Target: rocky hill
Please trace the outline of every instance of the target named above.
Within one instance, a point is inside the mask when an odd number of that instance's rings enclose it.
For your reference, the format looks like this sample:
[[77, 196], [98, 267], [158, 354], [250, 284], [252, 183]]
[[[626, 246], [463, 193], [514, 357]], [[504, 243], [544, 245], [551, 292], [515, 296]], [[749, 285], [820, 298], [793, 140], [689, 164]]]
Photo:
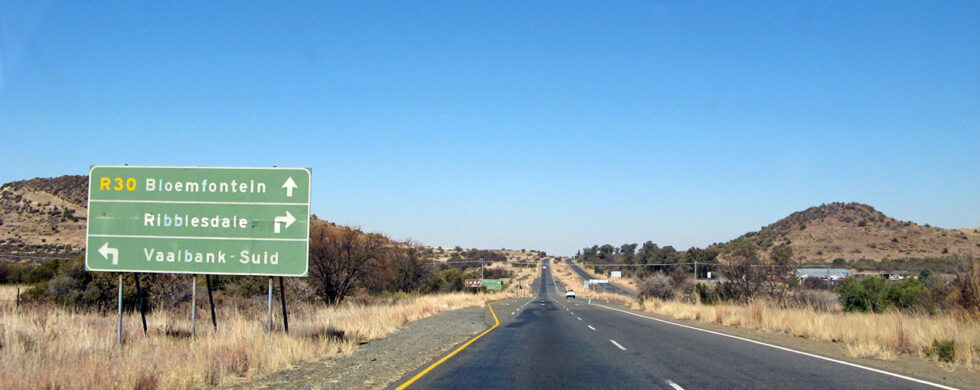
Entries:
[[38, 178], [4, 184], [0, 189], [0, 258], [17, 261], [33, 260], [50, 257], [70, 257], [79, 255], [83, 251], [87, 213], [87, 196], [88, 176], [62, 176], [56, 178], [46, 179]]
[[967, 255], [980, 256], [980, 229], [973, 228], [953, 229], [944, 229], [891, 218], [868, 205], [857, 203], [830, 203], [796, 212], [758, 231], [748, 233], [718, 247], [726, 248], [743, 243], [750, 243], [761, 249], [769, 249], [778, 244], [790, 244], [801, 261], [813, 263], [830, 262], [838, 258], [848, 260], [869, 259], [873, 260], [911, 258], [944, 258], [956, 255]]

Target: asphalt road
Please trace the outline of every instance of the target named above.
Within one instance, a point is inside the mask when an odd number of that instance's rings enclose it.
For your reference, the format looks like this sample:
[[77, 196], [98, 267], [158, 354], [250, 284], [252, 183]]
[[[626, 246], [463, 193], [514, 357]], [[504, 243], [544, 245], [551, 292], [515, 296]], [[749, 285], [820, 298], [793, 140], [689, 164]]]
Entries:
[[[561, 287], [555, 284], [548, 266], [532, 286], [538, 296], [494, 303], [492, 307], [502, 323], [498, 327], [433, 369], [411, 385], [410, 389], [686, 389], [898, 389], [931, 388], [929, 385], [728, 337], [669, 324], [560, 296]], [[399, 384], [416, 374], [421, 368], [402, 379]]]
[[[636, 294], [616, 284], [611, 279], [609, 283], [600, 284], [599, 291], [604, 292], [602, 291], [635, 297]], [[571, 260], [566, 260], [566, 262], [574, 272], [575, 272], [581, 277], [586, 280], [595, 278], [593, 276], [588, 274], [580, 267]]]

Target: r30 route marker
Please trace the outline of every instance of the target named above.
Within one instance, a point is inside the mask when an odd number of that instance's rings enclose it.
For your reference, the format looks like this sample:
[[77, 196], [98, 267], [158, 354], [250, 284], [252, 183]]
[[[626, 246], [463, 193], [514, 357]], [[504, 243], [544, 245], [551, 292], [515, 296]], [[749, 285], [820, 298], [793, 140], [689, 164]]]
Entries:
[[159, 167], [119, 166], [92, 166], [89, 177], [89, 212], [86, 243], [86, 269], [90, 271], [179, 273], [278, 276], [308, 276], [308, 261], [311, 169], [305, 168]]

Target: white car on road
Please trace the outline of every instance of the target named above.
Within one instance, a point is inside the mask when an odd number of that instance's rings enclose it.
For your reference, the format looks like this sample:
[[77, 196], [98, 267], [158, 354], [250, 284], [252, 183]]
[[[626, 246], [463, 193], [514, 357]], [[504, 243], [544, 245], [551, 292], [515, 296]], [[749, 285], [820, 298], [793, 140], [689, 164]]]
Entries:
[[567, 290], [565, 295], [566, 299], [569, 298], [573, 298], [573, 300], [576, 296], [575, 292], [574, 291], [569, 289], [570, 290]]

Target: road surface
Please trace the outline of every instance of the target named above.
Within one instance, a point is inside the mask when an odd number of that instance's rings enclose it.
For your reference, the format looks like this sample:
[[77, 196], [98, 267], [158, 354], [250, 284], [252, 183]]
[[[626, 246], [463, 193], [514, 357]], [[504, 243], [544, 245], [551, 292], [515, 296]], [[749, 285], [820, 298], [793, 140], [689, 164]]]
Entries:
[[[900, 389], [933, 388], [926, 384], [745, 341], [670, 324], [588, 303], [580, 299], [564, 299], [561, 285], [556, 285], [549, 267], [543, 270], [533, 286], [536, 296], [491, 304], [501, 325], [429, 371], [410, 385], [410, 389], [697, 389]], [[419, 372], [421, 368], [397, 383], [403, 383]]]
[[[610, 283], [599, 284], [599, 292], [609, 292], [634, 297], [636, 296], [636, 294], [627, 289], [620, 286], [610, 280]], [[589, 274], [571, 260], [569, 258], [566, 262], [572, 270], [585, 280], [594, 279], [595, 277]]]

